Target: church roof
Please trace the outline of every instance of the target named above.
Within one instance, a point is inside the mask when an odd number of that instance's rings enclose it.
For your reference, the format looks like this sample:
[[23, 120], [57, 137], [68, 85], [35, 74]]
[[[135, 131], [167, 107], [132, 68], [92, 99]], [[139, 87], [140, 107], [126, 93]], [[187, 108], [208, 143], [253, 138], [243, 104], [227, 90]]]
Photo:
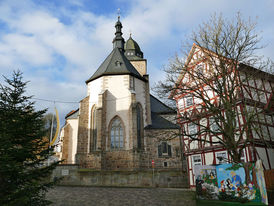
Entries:
[[109, 55], [100, 66], [97, 70], [86, 82], [87, 83], [100, 77], [106, 75], [114, 75], [129, 74], [138, 78], [146, 81], [139, 73], [124, 55], [123, 50], [122, 52], [119, 48], [115, 47]]
[[78, 118], [79, 112], [79, 108], [75, 110], [73, 110], [66, 115], [65, 118], [66, 119], [74, 119]]
[[151, 119], [152, 123], [144, 128], [147, 129], [179, 129], [179, 126], [175, 124], [160, 116], [161, 115], [167, 114], [172, 115], [176, 115], [176, 111], [172, 109], [163, 103], [155, 97], [152, 95], [150, 95], [151, 113]]
[[176, 111], [166, 105], [159, 100], [155, 97], [152, 95], [150, 95], [151, 111], [155, 113], [162, 114], [176, 114]]
[[151, 118], [152, 124], [149, 125], [144, 128], [147, 129], [179, 129], [179, 125], [173, 124], [173, 123], [169, 121], [157, 114], [153, 112], [151, 112]]
[[115, 38], [113, 40], [113, 49], [112, 51], [100, 66], [97, 70], [86, 82], [87, 83], [100, 77], [106, 75], [115, 75], [128, 74], [145, 81], [147, 81], [134, 67], [127, 58], [124, 53], [124, 40], [122, 36], [122, 25], [120, 21], [120, 17], [118, 17], [118, 20], [115, 25], [116, 30], [115, 34]]

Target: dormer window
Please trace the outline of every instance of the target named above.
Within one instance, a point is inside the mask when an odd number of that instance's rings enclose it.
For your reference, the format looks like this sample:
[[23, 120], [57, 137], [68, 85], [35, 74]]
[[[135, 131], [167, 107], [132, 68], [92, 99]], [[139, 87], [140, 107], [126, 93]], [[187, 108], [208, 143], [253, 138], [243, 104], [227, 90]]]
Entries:
[[123, 62], [117, 61], [116, 60], [115, 65], [118, 67], [120, 67], [122, 63]]

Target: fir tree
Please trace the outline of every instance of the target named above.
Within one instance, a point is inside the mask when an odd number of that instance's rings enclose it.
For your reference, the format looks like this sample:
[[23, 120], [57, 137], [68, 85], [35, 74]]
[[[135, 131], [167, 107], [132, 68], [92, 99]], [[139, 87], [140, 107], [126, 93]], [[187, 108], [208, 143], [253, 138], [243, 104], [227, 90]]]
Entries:
[[51, 203], [45, 199], [45, 192], [56, 182], [50, 181], [49, 177], [52, 170], [57, 166], [58, 162], [47, 165], [47, 161], [50, 156], [53, 155], [53, 150], [48, 147], [49, 143], [43, 138], [44, 134], [43, 115], [47, 110], [35, 111], [34, 104], [31, 100], [31, 96], [26, 96], [25, 94], [27, 82], [22, 81], [22, 72], [18, 71], [13, 73], [12, 79], [5, 78], [6, 85], [0, 84], [0, 205], [46, 205]]

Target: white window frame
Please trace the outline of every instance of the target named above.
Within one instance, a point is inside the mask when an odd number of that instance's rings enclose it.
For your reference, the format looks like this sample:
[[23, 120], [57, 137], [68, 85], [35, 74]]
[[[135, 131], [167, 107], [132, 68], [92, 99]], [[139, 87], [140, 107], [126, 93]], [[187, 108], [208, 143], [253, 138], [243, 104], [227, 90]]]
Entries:
[[209, 123], [210, 129], [211, 131], [216, 132], [220, 131], [220, 129], [217, 123], [218, 122], [216, 122], [214, 117], [210, 117], [209, 119]]
[[194, 133], [196, 137], [198, 130], [198, 129], [197, 125], [191, 122], [191, 123], [188, 124], [188, 134], [190, 135], [194, 135]]
[[194, 105], [194, 100], [193, 95], [188, 95], [185, 97], [186, 107], [189, 107]]
[[[227, 151], [218, 151], [220, 152], [215, 152], [216, 164], [223, 164], [228, 163], [228, 156]], [[224, 155], [219, 156], [220, 158], [222, 156], [224, 159], [220, 161], [219, 158], [218, 160], [218, 154], [226, 154], [223, 156]]]
[[[194, 166], [197, 165], [202, 165], [202, 161], [201, 154], [197, 154], [199, 155], [192, 155], [192, 166], [194, 170]], [[195, 162], [195, 157], [197, 157], [201, 160], [199, 161]]]

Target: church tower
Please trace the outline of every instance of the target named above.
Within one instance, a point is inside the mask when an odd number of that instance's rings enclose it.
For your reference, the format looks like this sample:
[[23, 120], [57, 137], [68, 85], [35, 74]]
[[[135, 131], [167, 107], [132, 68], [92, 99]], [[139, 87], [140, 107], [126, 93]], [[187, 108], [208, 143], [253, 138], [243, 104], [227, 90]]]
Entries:
[[143, 55], [137, 43], [130, 37], [126, 44], [122, 35], [122, 25], [118, 16], [118, 20], [115, 25], [116, 30], [113, 42], [113, 49], [96, 71], [86, 82], [87, 86], [87, 97], [80, 102], [77, 152], [76, 157], [76, 163], [90, 168], [101, 169], [133, 169], [138, 167], [140, 156], [145, 147], [144, 134], [144, 127], [151, 124], [150, 105], [149, 81], [146, 69], [146, 60], [143, 59]]

